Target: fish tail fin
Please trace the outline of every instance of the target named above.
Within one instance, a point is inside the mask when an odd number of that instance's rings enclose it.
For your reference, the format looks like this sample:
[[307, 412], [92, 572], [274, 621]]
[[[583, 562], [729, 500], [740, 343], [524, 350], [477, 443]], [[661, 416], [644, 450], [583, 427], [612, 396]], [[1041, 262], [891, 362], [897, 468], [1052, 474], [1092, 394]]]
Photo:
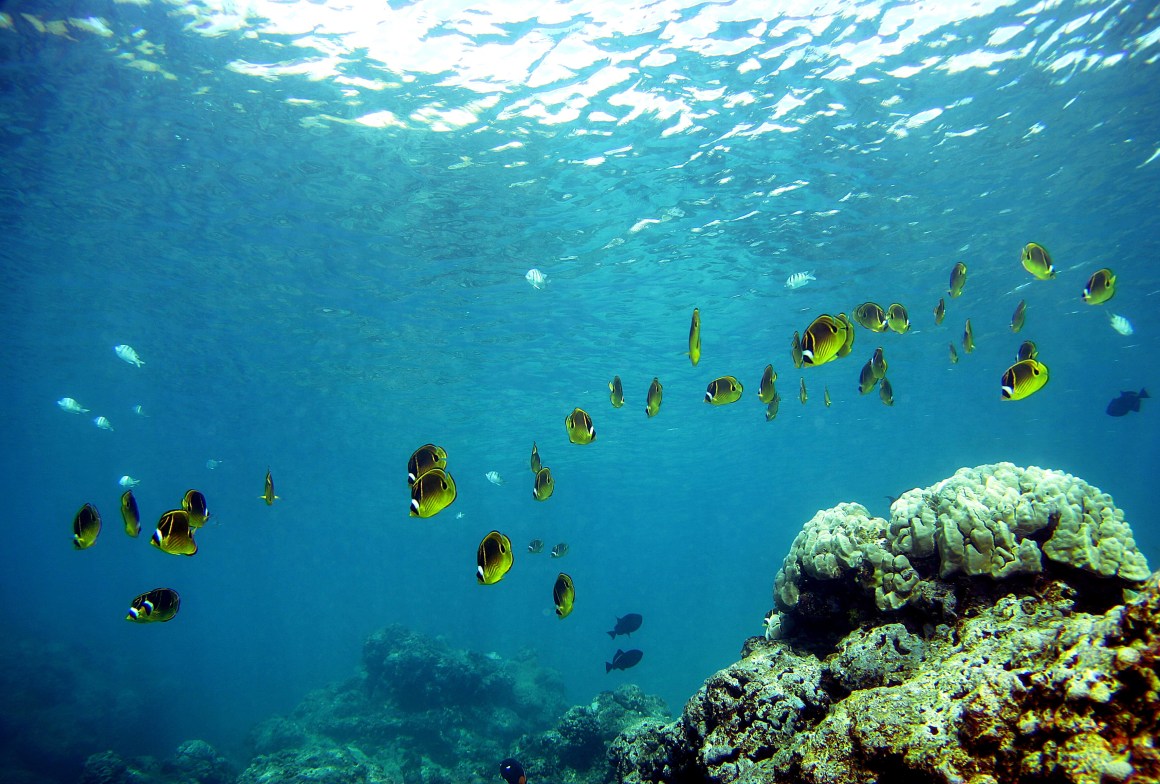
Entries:
[[610, 672], [613, 668], [611, 663], [606, 662], [606, 674]]
[[1140, 392], [1138, 396], [1140, 398], [1151, 398], [1146, 388], [1141, 388]]
[[615, 631], [609, 631], [608, 633], [610, 637], [610, 638], [615, 639], [616, 635]]

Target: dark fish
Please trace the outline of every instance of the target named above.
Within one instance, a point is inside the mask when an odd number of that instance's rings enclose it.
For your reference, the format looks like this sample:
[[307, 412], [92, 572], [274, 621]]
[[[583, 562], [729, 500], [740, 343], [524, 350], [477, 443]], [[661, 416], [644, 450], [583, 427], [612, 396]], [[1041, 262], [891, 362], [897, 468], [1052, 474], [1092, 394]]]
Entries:
[[530, 457], [530, 467], [533, 474], [538, 473], [542, 466], [541, 459], [538, 450], [537, 444], [533, 441], [533, 446]]
[[133, 600], [125, 619], [139, 623], [164, 622], [171, 620], [178, 613], [180, 606], [180, 597], [176, 591], [168, 588], [158, 588], [138, 596]]
[[447, 464], [447, 454], [444, 448], [428, 443], [416, 449], [408, 460], [408, 486], [413, 485], [421, 475], [432, 469], [444, 469]]
[[879, 380], [885, 376], [887, 371], [888, 366], [884, 357], [884, 353], [882, 347], [878, 347], [872, 356], [870, 362], [875, 378]]
[[825, 407], [830, 407], [832, 403], [828, 389], [828, 384], [824, 389], [824, 393], [823, 400]]
[[1026, 300], [1021, 300], [1012, 315], [1010, 326], [1012, 333], [1018, 333], [1023, 327], [1025, 322], [1026, 312]]
[[514, 555], [512, 551], [510, 539], [505, 535], [497, 531], [493, 530], [482, 540], [477, 550], [477, 583], [484, 585], [490, 585], [499, 582], [511, 568], [514, 562]]
[[619, 635], [629, 635], [641, 627], [643, 620], [642, 614], [631, 613], [619, 618], [618, 616], [614, 629], [608, 632], [609, 635], [612, 639]]
[[526, 784], [526, 774], [521, 764], [515, 758], [507, 758], [500, 762], [500, 776], [509, 784]]
[[806, 387], [803, 376], [800, 380], [799, 399], [803, 405], [807, 402], [808, 396]]
[[872, 391], [879, 381], [879, 377], [875, 375], [873, 368], [873, 362], [869, 359], [860, 371], [859, 384], [859, 392], [864, 395]]
[[451, 504], [457, 498], [457, 490], [453, 478], [442, 469], [432, 468], [419, 476], [411, 487], [411, 495], [409, 516], [427, 518], [436, 514]]
[[638, 664], [643, 656], [643, 652], [636, 649], [625, 651], [618, 649], [613, 657], [612, 662], [606, 662], [606, 674], [614, 669], [621, 670], [625, 670]]
[[881, 401], [888, 406], [893, 406], [894, 400], [892, 386], [888, 379], [884, 376], [880, 381], [880, 385], [879, 389]]
[[966, 318], [962, 341], [962, 345], [966, 353], [972, 353], [975, 348], [973, 330], [970, 319]]
[[206, 499], [203, 494], [195, 489], [186, 490], [182, 503], [182, 508], [188, 513], [189, 517], [190, 527], [194, 529], [203, 527], [209, 516]]
[[940, 325], [945, 317], [945, 301], [941, 297], [933, 312], [936, 325]]
[[610, 399], [611, 405], [615, 408], [621, 408], [624, 404], [624, 397], [622, 383], [620, 378], [617, 374], [610, 383], [609, 381]]
[[596, 433], [590, 415], [581, 408], [575, 408], [565, 419], [565, 424], [570, 442], [576, 444], [588, 444], [596, 439]]
[[1106, 408], [1106, 412], [1109, 416], [1118, 417], [1123, 416], [1130, 412], [1141, 412], [1140, 401], [1151, 397], [1146, 389], [1142, 388], [1139, 393], [1131, 391], [1122, 391], [1118, 397], [1110, 401]]
[[559, 573], [553, 588], [553, 601], [557, 616], [562, 619], [568, 616], [573, 610], [575, 594], [572, 578], [567, 573]]
[[171, 554], [191, 556], [196, 554], [198, 548], [193, 536], [193, 530], [189, 524], [189, 515], [184, 509], [166, 511], [161, 517], [150, 543], [164, 552]]
[[881, 306], [876, 303], [867, 301], [853, 309], [853, 318], [861, 326], [874, 332], [884, 332], [888, 327], [887, 317]]
[[135, 538], [139, 535], [141, 527], [139, 509], [135, 498], [131, 490], [126, 490], [121, 497], [121, 512], [126, 534]]
[[528, 552], [531, 554], [538, 554], [543, 551], [544, 543], [541, 539], [533, 539], [528, 545]]
[[554, 546], [550, 552], [551, 558], [560, 558], [567, 554], [569, 550], [569, 544], [561, 542]]
[[1020, 346], [1017, 352], [1017, 361], [1029, 360], [1030, 359], [1037, 359], [1038, 353], [1037, 345], [1032, 341], [1028, 340], [1023, 342]]
[[269, 468], [265, 477], [264, 492], [260, 497], [264, 499], [267, 505], [273, 505], [274, 501], [279, 499], [279, 496], [275, 495], [271, 472]]
[[795, 368], [800, 369], [803, 365], [804, 361], [800, 333], [795, 330], [791, 344], [792, 360]]
[[94, 544], [101, 528], [101, 518], [95, 506], [85, 503], [74, 517], [73, 529], [74, 533], [73, 538], [74, 547], [79, 550], [86, 549]]
[[781, 398], [779, 393], [775, 392], [773, 397], [767, 406], [765, 415], [766, 421], [772, 421], [777, 415], [779, 408]]

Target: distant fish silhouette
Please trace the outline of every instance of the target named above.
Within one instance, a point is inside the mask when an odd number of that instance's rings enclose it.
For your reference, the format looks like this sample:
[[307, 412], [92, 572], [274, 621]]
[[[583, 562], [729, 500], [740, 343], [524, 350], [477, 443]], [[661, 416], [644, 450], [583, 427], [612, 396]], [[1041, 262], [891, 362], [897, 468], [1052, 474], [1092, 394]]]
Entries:
[[635, 649], [625, 651], [618, 649], [613, 657], [612, 662], [606, 662], [606, 674], [614, 669], [625, 670], [634, 666], [639, 663], [643, 656], [643, 651]]
[[631, 635], [631, 633], [638, 630], [642, 624], [643, 619], [640, 614], [631, 613], [617, 619], [614, 629], [608, 632], [609, 635], [612, 639], [619, 635]]
[[1109, 416], [1118, 417], [1124, 416], [1130, 412], [1140, 412], [1141, 408], [1140, 400], [1150, 398], [1150, 396], [1146, 389], [1142, 388], [1139, 392], [1127, 391], [1122, 391], [1119, 396], [1110, 401], [1106, 408], [1106, 412]]

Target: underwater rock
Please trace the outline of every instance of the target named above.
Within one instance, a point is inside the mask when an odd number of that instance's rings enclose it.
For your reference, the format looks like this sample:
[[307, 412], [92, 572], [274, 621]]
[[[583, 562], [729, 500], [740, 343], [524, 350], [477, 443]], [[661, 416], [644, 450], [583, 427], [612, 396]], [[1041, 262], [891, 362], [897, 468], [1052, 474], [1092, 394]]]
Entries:
[[78, 784], [136, 784], [142, 780], [139, 774], [130, 768], [124, 760], [114, 752], [109, 751], [89, 756], [86, 760]]
[[190, 784], [232, 784], [236, 776], [229, 762], [218, 754], [211, 745], [201, 740], [188, 740], [179, 745], [173, 758], [164, 764], [163, 768], [171, 780], [175, 780]]
[[256, 758], [237, 779], [237, 784], [274, 784], [280, 782], [300, 781], [315, 784], [402, 784], [403, 778], [400, 774], [387, 772], [377, 763], [356, 747], [336, 747], [324, 749], [309, 749], [298, 751], [284, 751]]
[[[802, 529], [775, 583], [775, 600], [782, 612], [777, 639], [750, 638], [740, 661], [710, 678], [676, 721], [666, 725], [642, 724], [610, 745], [613, 779], [622, 782], [712, 781], [775, 784], [868, 784], [889, 781], [934, 782], [1063, 782], [1160, 781], [1160, 757], [1156, 736], [1160, 721], [1160, 572], [1139, 583], [1143, 559], [1111, 498], [1068, 474], [1001, 464], [962, 470], [943, 483], [907, 494], [894, 503], [889, 523], [850, 503], [820, 512]], [[919, 577], [901, 605], [882, 602], [881, 582], [901, 554]], [[1036, 547], [1041, 569], [1012, 568], [1025, 541]], [[961, 534], [961, 547], [953, 546], [950, 525]], [[993, 546], [995, 558], [980, 559]]]

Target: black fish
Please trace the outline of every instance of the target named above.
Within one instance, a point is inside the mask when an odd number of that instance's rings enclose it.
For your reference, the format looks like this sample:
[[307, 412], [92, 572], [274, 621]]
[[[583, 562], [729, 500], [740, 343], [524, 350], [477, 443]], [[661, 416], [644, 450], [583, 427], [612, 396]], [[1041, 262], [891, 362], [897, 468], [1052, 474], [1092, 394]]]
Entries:
[[1106, 412], [1109, 416], [1118, 417], [1123, 416], [1130, 412], [1140, 412], [1140, 399], [1151, 398], [1146, 389], [1142, 388], [1139, 393], [1128, 391], [1122, 391], [1118, 397], [1110, 401], [1106, 408]]
[[515, 758], [508, 758], [501, 761], [500, 766], [500, 773], [504, 780], [509, 784], [526, 784], [526, 774], [521, 764]]
[[618, 635], [629, 635], [640, 628], [643, 619], [640, 614], [631, 613], [617, 619], [615, 626], [613, 630], [608, 632], [610, 637], [614, 638]]
[[618, 649], [613, 657], [612, 663], [606, 662], [606, 674], [614, 669], [625, 670], [638, 664], [643, 656], [643, 652], [636, 649], [625, 651]]

